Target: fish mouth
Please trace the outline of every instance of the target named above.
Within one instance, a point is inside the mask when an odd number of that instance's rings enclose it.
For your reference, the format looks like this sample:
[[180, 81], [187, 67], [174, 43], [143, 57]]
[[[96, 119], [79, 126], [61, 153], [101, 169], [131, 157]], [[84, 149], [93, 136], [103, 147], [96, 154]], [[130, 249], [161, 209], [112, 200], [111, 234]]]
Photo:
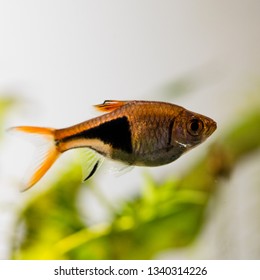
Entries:
[[208, 128], [207, 133], [209, 137], [217, 128], [217, 123], [215, 121], [211, 120], [211, 122]]

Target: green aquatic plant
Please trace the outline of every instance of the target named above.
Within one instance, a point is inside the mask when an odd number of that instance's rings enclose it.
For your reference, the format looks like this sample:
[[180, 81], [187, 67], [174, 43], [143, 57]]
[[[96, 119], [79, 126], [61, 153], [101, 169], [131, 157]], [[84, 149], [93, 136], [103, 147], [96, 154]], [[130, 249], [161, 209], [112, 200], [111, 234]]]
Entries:
[[46, 191], [31, 199], [20, 213], [15, 228], [15, 232], [20, 232], [21, 238], [13, 237], [12, 259], [152, 259], [162, 250], [185, 247], [189, 245], [197, 237], [205, 222], [208, 203], [221, 183], [223, 178], [228, 178], [234, 168], [244, 157], [260, 148], [260, 134], [259, 130], [260, 116], [258, 108], [240, 116], [230, 127], [225, 134], [220, 135], [208, 150], [206, 154], [201, 158], [184, 174], [178, 178], [167, 177], [160, 182], [155, 181], [150, 175], [146, 174], [142, 183], [142, 190], [139, 195], [130, 201], [126, 201], [120, 209], [112, 213], [112, 219], [108, 223], [88, 226], [84, 223], [77, 205], [79, 196], [83, 187], [93, 191], [89, 184], [81, 185], [80, 167], [76, 165], [68, 167]]

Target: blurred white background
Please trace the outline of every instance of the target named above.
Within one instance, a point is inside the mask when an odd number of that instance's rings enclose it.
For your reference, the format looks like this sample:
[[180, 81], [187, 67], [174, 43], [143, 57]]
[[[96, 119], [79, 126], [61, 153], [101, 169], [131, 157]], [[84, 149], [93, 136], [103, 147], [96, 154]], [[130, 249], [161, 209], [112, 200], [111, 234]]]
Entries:
[[[225, 1], [193, 0], [180, 1], [128, 0], [93, 1], [83, 0], [41, 0], [0, 0], [0, 93], [12, 92], [21, 101], [18, 110], [9, 118], [6, 126], [25, 125], [47, 126], [60, 128], [83, 121], [97, 115], [90, 105], [101, 103], [106, 99], [148, 99], [169, 101], [213, 118], [218, 122], [218, 131], [204, 144], [172, 164], [150, 170], [153, 176], [159, 180], [163, 174], [178, 174], [208, 147], [206, 146], [225, 130], [233, 117], [251, 101], [243, 92], [253, 91], [259, 78], [260, 68], [260, 2], [256, 0], [229, 0]], [[231, 183], [226, 183], [219, 195], [211, 221], [192, 249], [162, 253], [159, 258], [260, 258], [259, 221], [254, 224], [254, 228], [248, 228], [247, 221], [253, 211], [259, 210], [260, 199], [252, 189], [245, 189], [252, 175], [260, 172], [259, 154], [254, 156], [251, 163], [240, 166], [235, 173], [245, 175], [232, 178]], [[9, 254], [8, 244], [16, 211], [21, 206], [23, 201], [41, 189], [40, 185], [30, 192], [20, 194], [15, 183], [22, 175], [30, 160], [31, 148], [22, 141], [7, 136], [1, 146], [0, 167], [0, 259], [8, 258]], [[99, 188], [110, 201], [118, 203], [140, 191], [139, 186], [143, 169], [136, 168], [129, 173], [118, 178], [107, 174], [99, 174], [97, 180]], [[197, 82], [190, 94], [173, 97], [163, 93], [164, 85], [184, 77], [193, 78]], [[93, 198], [85, 197], [86, 201], [81, 201], [83, 207], [97, 209], [92, 218], [94, 223], [107, 219], [106, 214]], [[49, 180], [55, 171], [51, 170], [44, 180]], [[247, 196], [254, 197], [247, 205]], [[222, 239], [217, 238], [221, 232]]]

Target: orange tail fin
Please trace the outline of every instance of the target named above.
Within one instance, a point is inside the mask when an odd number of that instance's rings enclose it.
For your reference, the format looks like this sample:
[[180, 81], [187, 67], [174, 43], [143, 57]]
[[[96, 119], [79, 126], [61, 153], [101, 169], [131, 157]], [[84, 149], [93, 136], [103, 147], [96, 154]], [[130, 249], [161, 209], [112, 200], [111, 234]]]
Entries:
[[45, 174], [57, 159], [60, 154], [55, 143], [54, 134], [55, 130], [50, 128], [46, 128], [26, 126], [22, 126], [18, 127], [14, 127], [9, 130], [12, 132], [20, 132], [24, 133], [30, 137], [37, 144], [39, 144], [38, 152], [39, 149], [38, 155], [35, 162], [33, 162], [32, 170], [27, 177], [23, 186], [22, 187], [22, 192], [30, 188], [40, 180]]

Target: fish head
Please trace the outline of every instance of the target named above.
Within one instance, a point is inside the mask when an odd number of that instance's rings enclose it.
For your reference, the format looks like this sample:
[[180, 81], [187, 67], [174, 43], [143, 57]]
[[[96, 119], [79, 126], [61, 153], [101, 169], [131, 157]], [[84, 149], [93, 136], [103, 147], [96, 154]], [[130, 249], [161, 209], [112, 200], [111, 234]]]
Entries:
[[216, 122], [210, 118], [200, 114], [189, 111], [185, 109], [178, 114], [175, 120], [173, 128], [173, 135], [172, 139], [176, 142], [174, 143], [186, 148], [187, 150], [196, 146], [203, 142], [216, 130], [217, 126]]

